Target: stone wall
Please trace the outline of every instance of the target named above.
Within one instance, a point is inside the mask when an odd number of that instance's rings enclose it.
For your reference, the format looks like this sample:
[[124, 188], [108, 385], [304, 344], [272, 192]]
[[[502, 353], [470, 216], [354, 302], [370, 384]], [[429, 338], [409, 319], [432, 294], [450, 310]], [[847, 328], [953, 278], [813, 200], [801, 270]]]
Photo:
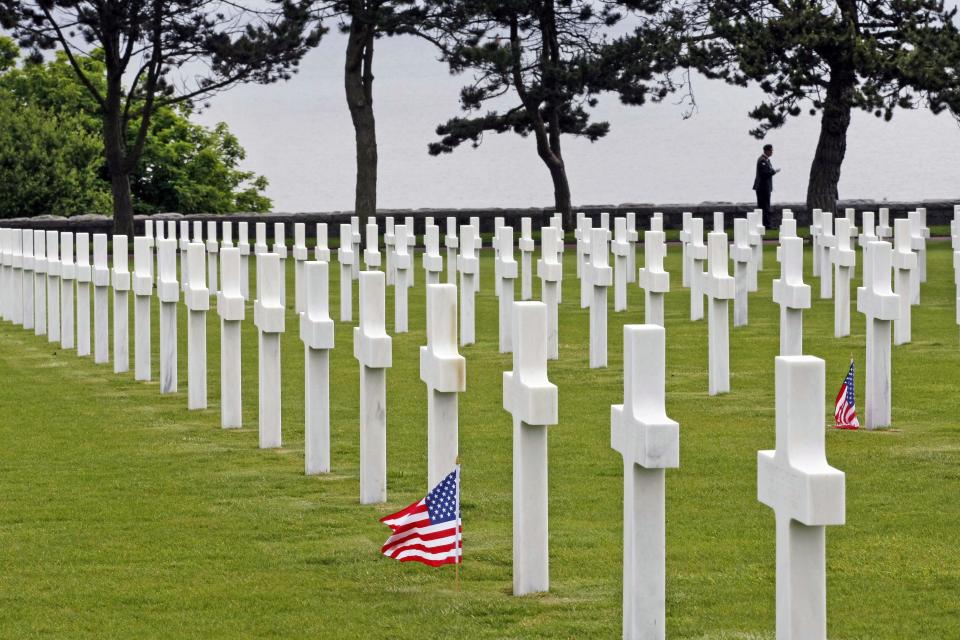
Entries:
[[[612, 217], [620, 217], [629, 211], [636, 212], [638, 229], [649, 229], [649, 220], [656, 211], [664, 213], [664, 228], [677, 229], [682, 225], [682, 212], [689, 211], [710, 221], [712, 212], [725, 211], [727, 228], [732, 228], [732, 217], [742, 216], [756, 207], [751, 203], [707, 202], [698, 204], [652, 204], [588, 205], [575, 208], [598, 221], [601, 212], [609, 212]], [[519, 230], [521, 217], [531, 217], [536, 231], [554, 210], [538, 208], [487, 208], [483, 209], [444, 209], [380, 210], [378, 216], [414, 217], [417, 234], [422, 234], [425, 217], [433, 216], [444, 235], [447, 216], [456, 216], [459, 225], [468, 222], [470, 217], [480, 217], [482, 232], [493, 232], [494, 217], [503, 217], [507, 223]], [[285, 231], [288, 236], [293, 236], [293, 222], [307, 222], [307, 237], [314, 237], [316, 222], [327, 222], [329, 237], [338, 237], [340, 223], [348, 223], [352, 212], [337, 211], [324, 213], [299, 213], [235, 214], [226, 216], [202, 214], [191, 215], [169, 214], [158, 214], [148, 217], [154, 220], [186, 220], [190, 221], [227, 220], [234, 222], [247, 221], [251, 226], [249, 234], [252, 243], [254, 236], [253, 224], [257, 222], [273, 223], [278, 222], [287, 223]], [[927, 207], [929, 226], [948, 224], [953, 219], [954, 205], [958, 200], [932, 200], [917, 202], [878, 202], [866, 200], [841, 201], [838, 208], [842, 210], [849, 207], [857, 209], [859, 223], [861, 211], [876, 211], [881, 207], [889, 208], [892, 220], [918, 207]], [[68, 218], [49, 216], [0, 220], [0, 226], [15, 227], [31, 227], [41, 229], [95, 233], [112, 233], [112, 218], [96, 215], [82, 215]], [[803, 203], [778, 203], [773, 207], [776, 212], [789, 207], [794, 213], [800, 228], [810, 225], [810, 215]], [[138, 234], [143, 233], [145, 216], [135, 216], [135, 229]], [[268, 228], [268, 235], [272, 238], [272, 228]]]

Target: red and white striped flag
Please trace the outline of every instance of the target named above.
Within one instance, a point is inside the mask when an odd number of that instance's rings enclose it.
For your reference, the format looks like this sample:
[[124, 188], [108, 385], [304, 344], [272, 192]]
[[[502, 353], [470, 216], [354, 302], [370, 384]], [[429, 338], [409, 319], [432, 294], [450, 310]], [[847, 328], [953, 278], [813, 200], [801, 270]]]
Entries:
[[460, 516], [460, 469], [459, 465], [423, 498], [400, 511], [379, 520], [392, 529], [392, 534], [384, 544], [381, 551], [385, 555], [402, 562], [414, 561], [433, 566], [448, 564], [458, 564], [462, 562], [462, 526]]
[[856, 411], [854, 378], [855, 376], [855, 363], [851, 361], [850, 368], [837, 396], [835, 406], [835, 422], [837, 428], [846, 429], [858, 429], [860, 426]]

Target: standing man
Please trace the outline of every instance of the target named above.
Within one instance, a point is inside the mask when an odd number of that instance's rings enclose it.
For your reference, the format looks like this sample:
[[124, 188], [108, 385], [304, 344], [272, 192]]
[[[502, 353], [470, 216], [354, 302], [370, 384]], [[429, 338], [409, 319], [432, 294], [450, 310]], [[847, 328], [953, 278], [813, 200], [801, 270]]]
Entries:
[[781, 170], [773, 168], [770, 159], [773, 154], [773, 147], [770, 143], [763, 146], [763, 154], [757, 159], [755, 180], [753, 186], [753, 190], [755, 190], [757, 195], [757, 206], [764, 212], [762, 213], [764, 227], [769, 227], [772, 221], [770, 208], [771, 204], [771, 194], [773, 190], [773, 176], [777, 174]]

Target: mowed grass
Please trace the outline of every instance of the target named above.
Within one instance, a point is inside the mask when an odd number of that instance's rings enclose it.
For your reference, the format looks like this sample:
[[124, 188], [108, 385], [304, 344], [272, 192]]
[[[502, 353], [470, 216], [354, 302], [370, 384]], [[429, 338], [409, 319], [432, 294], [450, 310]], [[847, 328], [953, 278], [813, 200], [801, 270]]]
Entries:
[[[465, 547], [461, 592], [455, 591], [454, 570], [398, 563], [378, 555], [388, 531], [377, 519], [425, 495], [426, 487], [426, 392], [418, 374], [418, 347], [425, 343], [423, 270], [411, 295], [409, 334], [393, 336], [394, 367], [388, 372], [388, 504], [375, 507], [358, 504], [358, 366], [352, 355], [352, 325], [338, 323], [331, 372], [333, 474], [316, 477], [303, 476], [303, 355], [295, 313], [290, 310], [283, 340], [283, 450], [257, 449], [257, 351], [252, 309], [249, 305], [243, 335], [243, 430], [219, 429], [219, 318], [208, 314], [209, 410], [186, 410], [186, 311], [180, 306], [179, 394], [160, 396], [157, 383], [140, 383], [3, 322], [0, 336], [0, 638], [615, 638], [621, 631], [623, 459], [610, 448], [610, 405], [622, 400], [622, 324], [643, 322], [642, 292], [632, 284], [627, 313], [609, 313], [609, 369], [588, 369], [588, 310], [580, 310], [573, 249], [568, 246], [561, 316], [561, 358], [549, 364], [549, 378], [559, 386], [560, 422], [549, 433], [551, 590], [547, 595], [511, 596], [511, 417], [502, 410], [501, 372], [511, 368], [511, 356], [498, 354], [492, 255], [484, 253], [477, 316], [477, 344], [466, 348], [468, 383], [459, 401]], [[960, 401], [960, 353], [950, 252], [946, 243], [933, 242], [922, 306], [914, 309], [914, 343], [893, 349], [894, 428], [881, 433], [826, 431], [828, 461], [847, 474], [847, 525], [828, 530], [829, 636], [834, 640], [960, 637]], [[771, 302], [771, 280], [780, 270], [769, 245], [759, 292], [750, 296], [750, 326], [731, 331], [732, 394], [707, 397], [707, 324], [689, 322], [689, 293], [680, 287], [680, 247], [673, 245], [668, 260], [673, 289], [667, 300], [667, 413], [681, 424], [681, 468], [667, 472], [667, 636], [672, 638], [749, 640], [774, 638], [774, 515], [756, 500], [756, 451], [774, 447], [774, 359], [778, 350], [778, 308]], [[826, 359], [825, 423], [831, 421], [833, 398], [852, 356], [859, 365], [858, 386], [863, 389], [865, 321], [854, 309], [851, 338], [833, 339], [833, 301], [821, 301], [814, 281], [814, 308], [805, 314], [805, 352]], [[339, 272], [331, 266], [331, 308], [337, 320]], [[288, 261], [288, 305], [293, 308], [293, 259]], [[157, 375], [157, 320], [154, 308], [154, 379]], [[388, 289], [388, 332], [393, 326], [392, 289]]]

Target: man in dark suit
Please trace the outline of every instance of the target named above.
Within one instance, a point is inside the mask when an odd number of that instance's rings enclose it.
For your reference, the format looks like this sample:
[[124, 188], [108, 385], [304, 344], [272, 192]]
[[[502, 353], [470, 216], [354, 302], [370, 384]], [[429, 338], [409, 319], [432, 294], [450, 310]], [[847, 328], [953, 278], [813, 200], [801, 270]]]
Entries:
[[753, 186], [753, 190], [755, 190], [757, 195], [757, 205], [763, 212], [763, 223], [765, 227], [769, 227], [772, 221], [770, 209], [771, 203], [771, 194], [773, 190], [773, 176], [777, 174], [781, 170], [773, 168], [770, 159], [773, 154], [773, 146], [768, 144], [763, 147], [763, 154], [757, 159], [755, 180]]

